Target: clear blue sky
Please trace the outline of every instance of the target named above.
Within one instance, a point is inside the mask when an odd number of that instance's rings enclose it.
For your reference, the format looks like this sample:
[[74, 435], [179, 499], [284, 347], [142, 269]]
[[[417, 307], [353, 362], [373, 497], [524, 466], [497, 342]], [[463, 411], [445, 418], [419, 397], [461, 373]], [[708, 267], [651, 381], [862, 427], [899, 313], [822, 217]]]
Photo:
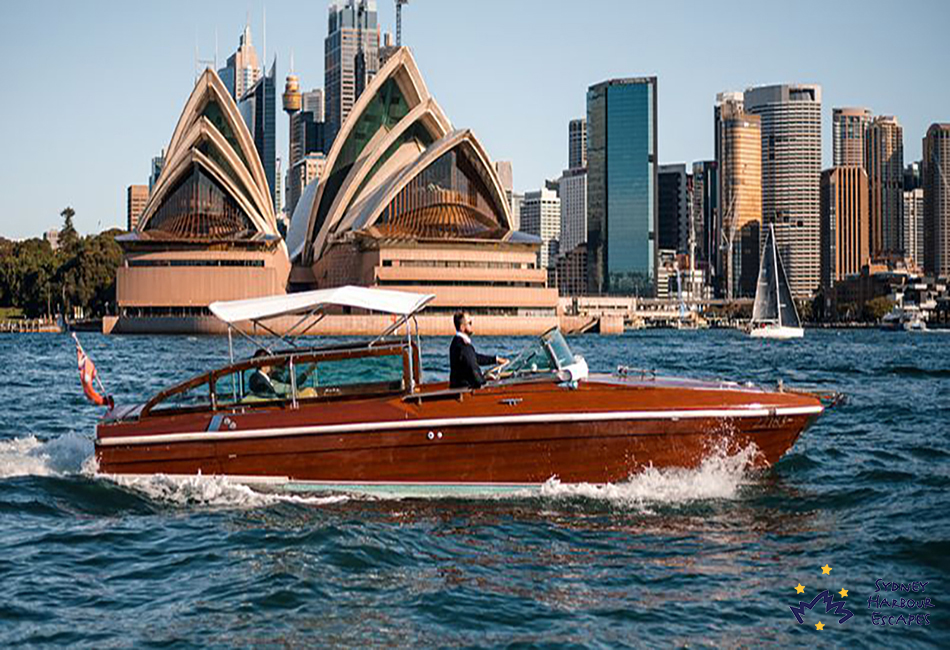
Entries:
[[[867, 105], [877, 114], [895, 114], [904, 127], [905, 161], [919, 159], [924, 131], [933, 121], [950, 121], [947, 45], [950, 32], [950, 4], [944, 0], [895, 2], [840, 0], [696, 2], [566, 2], [550, 0], [412, 0], [404, 10], [404, 42], [412, 47], [428, 86], [456, 126], [473, 128], [493, 158], [513, 160], [516, 189], [534, 189], [567, 165], [567, 120], [584, 115], [587, 85], [612, 77], [658, 75], [660, 162], [667, 163], [701, 160], [712, 156], [712, 108], [716, 92], [769, 83], [820, 83], [823, 88], [823, 156], [830, 165], [831, 106]], [[251, 1], [75, 2], [29, 1], [0, 3], [0, 58], [9, 68], [0, 106], [0, 235], [12, 238], [35, 236], [60, 223], [59, 210], [72, 204], [81, 233], [124, 225], [126, 185], [147, 182], [151, 157], [165, 147], [193, 84], [196, 41], [202, 58], [214, 57], [216, 30], [220, 63], [235, 49], [248, 12], [258, 53], [264, 45], [262, 10], [266, 4], [268, 62], [278, 54], [278, 82], [282, 88], [291, 49], [304, 88], [323, 86], [323, 45], [328, 2]], [[380, 26], [394, 30], [393, 3], [379, 0]], [[278, 156], [287, 154], [287, 120], [279, 113]]]

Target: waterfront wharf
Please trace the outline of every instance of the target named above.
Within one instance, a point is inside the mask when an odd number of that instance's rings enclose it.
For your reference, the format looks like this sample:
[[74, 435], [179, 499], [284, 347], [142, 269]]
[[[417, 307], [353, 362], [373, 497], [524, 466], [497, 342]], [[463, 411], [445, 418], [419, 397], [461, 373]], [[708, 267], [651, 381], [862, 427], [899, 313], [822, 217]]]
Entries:
[[0, 320], [0, 333], [58, 333], [62, 332], [62, 328], [58, 319], [44, 318], [36, 319], [16, 319]]

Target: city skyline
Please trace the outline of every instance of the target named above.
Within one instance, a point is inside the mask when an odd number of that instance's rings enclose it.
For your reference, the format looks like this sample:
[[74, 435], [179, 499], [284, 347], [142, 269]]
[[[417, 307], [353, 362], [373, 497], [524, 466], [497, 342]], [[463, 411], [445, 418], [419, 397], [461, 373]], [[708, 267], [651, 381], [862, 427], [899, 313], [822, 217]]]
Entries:
[[[655, 27], [629, 39], [629, 25], [642, 24], [642, 8], [618, 5], [609, 9], [617, 18], [610, 21], [557, 4], [484, 2], [476, 6], [446, 6], [421, 0], [404, 9], [403, 32], [430, 84], [437, 89], [448, 114], [479, 133], [496, 160], [513, 160], [515, 192], [538, 187], [567, 167], [566, 124], [584, 115], [586, 87], [609, 77], [658, 76], [659, 163], [664, 164], [712, 159], [711, 109], [718, 91], [775, 83], [816, 83], [822, 86], [822, 169], [831, 166], [831, 109], [843, 106], [866, 106], [877, 115], [895, 115], [904, 128], [905, 162], [921, 159], [921, 141], [931, 123], [948, 121], [950, 89], [925, 82], [938, 76], [941, 15], [950, 16], [950, 8], [938, 2], [919, 2], [906, 10], [908, 21], [894, 24], [867, 2], [829, 7], [809, 1], [783, 15], [783, 34], [770, 32], [775, 15], [738, 8], [727, 16], [706, 7], [690, 7], [684, 21], [681, 6], [650, 8]], [[59, 211], [67, 204], [77, 209], [76, 225], [83, 233], [124, 226], [126, 187], [147, 182], [150, 160], [164, 148], [181, 104], [194, 86], [196, 40], [200, 59], [214, 59], [216, 31], [218, 68], [236, 48], [248, 17], [263, 66], [269, 67], [277, 54], [277, 84], [286, 76], [291, 50], [303, 92], [324, 86], [323, 52], [328, 2], [268, 6], [266, 34], [260, 2], [239, 9], [228, 3], [131, 7], [115, 3], [80, 8], [41, 2], [21, 7], [6, 5], [0, 10], [11, 34], [0, 46], [8, 61], [36, 53], [40, 62], [12, 75], [11, 95], [22, 99], [7, 106], [0, 135], [11, 153], [0, 166], [8, 187], [0, 204], [0, 236], [28, 238], [60, 224]], [[876, 35], [915, 46], [914, 68], [898, 57], [870, 52], [863, 59], [835, 56]], [[377, 8], [382, 31], [395, 30], [393, 5], [381, 0]], [[287, 119], [278, 113], [277, 156], [287, 160]], [[39, 171], [52, 153], [63, 171], [53, 183]], [[452, 47], [462, 20], [468, 34], [482, 35], [466, 48]], [[50, 94], [80, 99], [63, 112], [61, 101], [29, 101]], [[558, 71], [542, 84], [535, 72], [541, 67]], [[537, 37], [525, 38], [522, 24], [532, 24]], [[775, 56], [749, 56], [767, 46]], [[111, 131], [122, 135], [109, 141], [100, 136]], [[54, 5], [59, 20], [47, 21]], [[913, 15], [927, 15], [928, 20], [913, 22]], [[701, 55], [714, 49], [722, 56]]]

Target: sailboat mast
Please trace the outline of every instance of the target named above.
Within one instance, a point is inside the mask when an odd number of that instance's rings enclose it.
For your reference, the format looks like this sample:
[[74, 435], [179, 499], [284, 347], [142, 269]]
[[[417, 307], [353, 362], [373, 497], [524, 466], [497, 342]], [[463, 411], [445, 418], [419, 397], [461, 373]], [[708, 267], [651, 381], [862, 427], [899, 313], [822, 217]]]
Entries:
[[779, 278], [780, 274], [778, 265], [777, 254], [777, 248], [775, 240], [774, 224], [770, 223], [770, 234], [772, 249], [774, 274], [775, 292], [777, 303], [777, 316], [779, 328], [782, 326], [781, 305], [781, 294], [779, 284]]

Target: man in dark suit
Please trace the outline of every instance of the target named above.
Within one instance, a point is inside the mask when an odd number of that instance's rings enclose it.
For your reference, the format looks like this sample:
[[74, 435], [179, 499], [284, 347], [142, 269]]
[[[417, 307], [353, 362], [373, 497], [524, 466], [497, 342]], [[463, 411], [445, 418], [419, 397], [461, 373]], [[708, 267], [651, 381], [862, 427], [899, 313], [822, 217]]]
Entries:
[[479, 366], [508, 363], [506, 358], [478, 354], [475, 349], [470, 338], [473, 333], [473, 324], [470, 315], [466, 312], [457, 312], [454, 316], [454, 323], [456, 330], [456, 334], [450, 345], [450, 388], [478, 388], [484, 384], [485, 380]]

